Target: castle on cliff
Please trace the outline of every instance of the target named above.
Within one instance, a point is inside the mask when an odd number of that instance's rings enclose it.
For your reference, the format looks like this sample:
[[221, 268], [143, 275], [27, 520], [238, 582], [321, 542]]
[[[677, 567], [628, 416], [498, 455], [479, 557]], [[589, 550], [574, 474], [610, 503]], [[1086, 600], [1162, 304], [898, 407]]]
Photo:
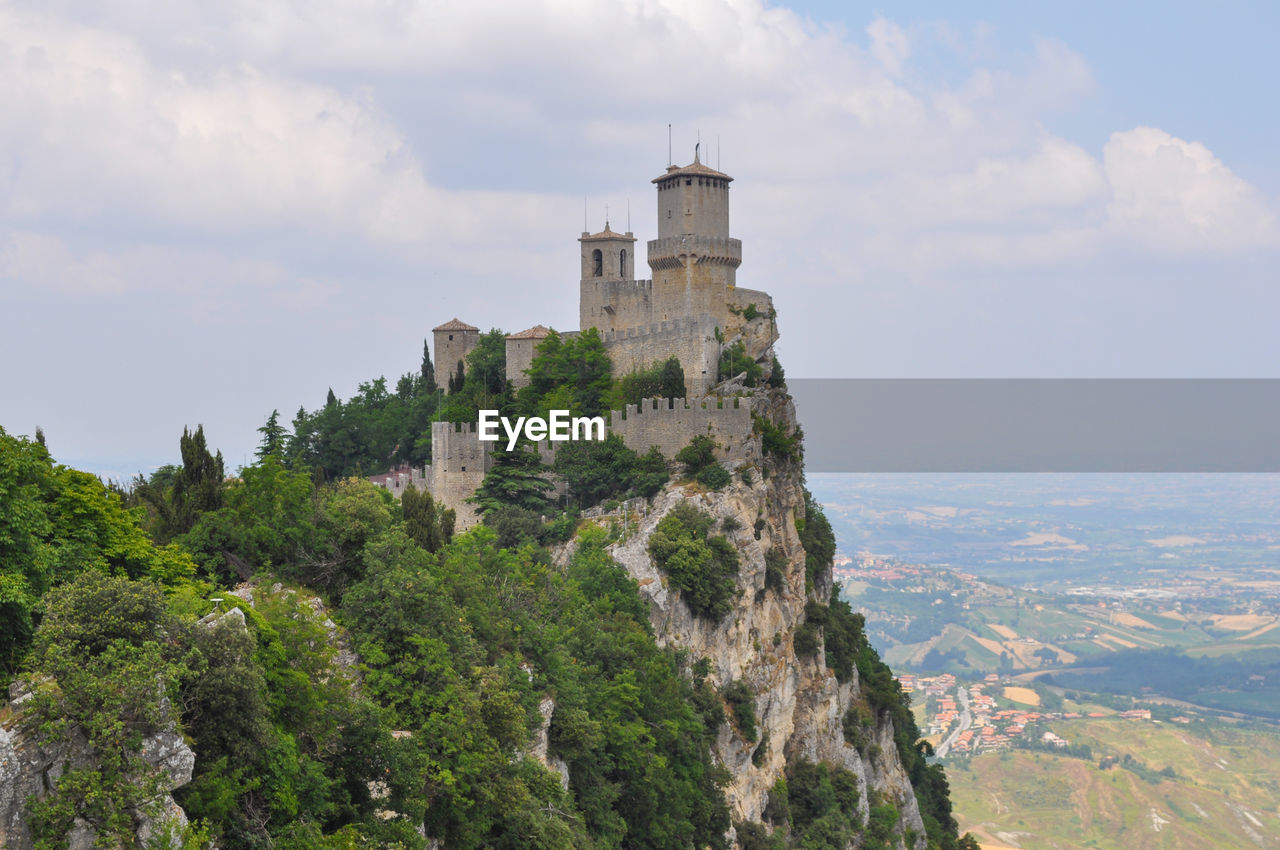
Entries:
[[[656, 445], [669, 459], [695, 435], [708, 434], [718, 443], [722, 462], [747, 462], [760, 450], [753, 438], [749, 399], [719, 394], [718, 371], [722, 349], [741, 342], [747, 355], [769, 368], [777, 335], [772, 299], [766, 292], [737, 287], [736, 273], [742, 259], [742, 243], [729, 235], [729, 175], [702, 164], [696, 153], [692, 165], [672, 166], [653, 180], [658, 194], [658, 237], [646, 245], [652, 279], [635, 279], [635, 235], [612, 231], [607, 220], [601, 233], [583, 232], [579, 238], [581, 261], [579, 328], [598, 328], [616, 375], [624, 375], [677, 356], [685, 372], [686, 399], [648, 399], [609, 415], [609, 430], [619, 434], [630, 448], [641, 453]], [[429, 491], [435, 499], [456, 511], [460, 530], [479, 521], [472, 506], [465, 501], [480, 485], [492, 462], [493, 443], [480, 443], [475, 423], [432, 423], [432, 463], [421, 470], [399, 469], [371, 479], [398, 494], [410, 484]], [[435, 361], [442, 374], [466, 369], [466, 356], [480, 340], [480, 329], [455, 318], [433, 329]], [[551, 331], [540, 324], [506, 337], [506, 377], [517, 387], [526, 385], [535, 350]], [[551, 443], [537, 444], [548, 461], [552, 454]]]

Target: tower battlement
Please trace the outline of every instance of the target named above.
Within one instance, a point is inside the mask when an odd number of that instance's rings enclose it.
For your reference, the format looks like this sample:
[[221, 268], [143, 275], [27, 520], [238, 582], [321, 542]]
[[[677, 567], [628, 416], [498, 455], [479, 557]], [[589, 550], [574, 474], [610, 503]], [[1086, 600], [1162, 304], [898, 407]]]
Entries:
[[736, 268], [742, 263], [742, 242], [736, 238], [692, 235], [682, 235], [651, 240], [647, 242], [649, 266], [654, 270], [679, 268], [689, 260], [702, 263], [718, 263]]

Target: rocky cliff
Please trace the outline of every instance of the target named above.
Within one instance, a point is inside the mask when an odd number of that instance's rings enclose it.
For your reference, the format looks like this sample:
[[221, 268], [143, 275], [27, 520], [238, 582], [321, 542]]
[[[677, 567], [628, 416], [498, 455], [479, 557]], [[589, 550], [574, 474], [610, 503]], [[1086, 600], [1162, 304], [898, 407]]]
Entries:
[[[59, 780], [68, 770], [92, 767], [96, 762], [96, 754], [82, 730], [75, 729], [65, 738], [49, 738], [25, 721], [25, 708], [33, 693], [17, 681], [10, 689], [11, 701], [4, 709], [5, 716], [0, 725], [0, 848], [31, 850], [33, 841], [27, 815], [28, 802], [45, 798], [56, 790]], [[156, 770], [160, 781], [157, 795], [131, 812], [137, 840], [143, 847], [154, 841], [163, 846], [167, 843], [161, 837], [187, 826], [186, 814], [169, 793], [191, 781], [195, 756], [175, 723], [144, 735], [141, 742], [142, 763]], [[76, 817], [66, 838], [68, 850], [90, 850], [97, 846], [98, 835], [89, 823]]]
[[[815, 574], [806, 570], [806, 555], [797, 525], [806, 519], [802, 472], [798, 462], [763, 456], [758, 464], [738, 470], [730, 484], [715, 492], [693, 483], [668, 485], [645, 509], [633, 533], [611, 547], [612, 554], [629, 572], [651, 604], [651, 618], [659, 643], [687, 651], [690, 661], [710, 659], [710, 680], [721, 694], [734, 682], [745, 682], [752, 694], [759, 735], [749, 742], [729, 722], [721, 727], [715, 754], [733, 777], [726, 791], [735, 821], [761, 822], [771, 788], [788, 767], [800, 759], [843, 767], [857, 776], [864, 824], [873, 795], [892, 803], [899, 811], [898, 836], [904, 846], [924, 847], [924, 827], [914, 791], [895, 747], [892, 721], [883, 714], [872, 720], [862, 751], [846, 742], [842, 722], [851, 707], [865, 707], [867, 700], [857, 676], [842, 684], [826, 666], [822, 644], [811, 657], [796, 651], [797, 630], [804, 623], [806, 603], [827, 603], [833, 586], [830, 562]], [[690, 503], [716, 519], [714, 530], [725, 534], [739, 553], [740, 569], [731, 613], [715, 620], [695, 615], [651, 556], [648, 543], [661, 519], [682, 503]], [[795, 428], [794, 410], [784, 393], [777, 391], [756, 398], [756, 413], [792, 433]], [[775, 571], [781, 565], [783, 582], [766, 581], [771, 560]]]

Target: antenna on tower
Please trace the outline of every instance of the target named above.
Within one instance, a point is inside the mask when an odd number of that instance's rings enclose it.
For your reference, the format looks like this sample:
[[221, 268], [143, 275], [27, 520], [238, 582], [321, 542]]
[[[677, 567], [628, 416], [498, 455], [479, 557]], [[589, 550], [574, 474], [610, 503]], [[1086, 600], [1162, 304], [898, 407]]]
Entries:
[[632, 231], [631, 224], [630, 198], [628, 196], [627, 201], [627, 225], [626, 232], [630, 233]]
[[721, 169], [720, 158], [720, 136], [721, 135], [717, 134], [717, 162], [716, 169], [719, 170]]
[[589, 233], [588, 208], [588, 200], [587, 196], [584, 196], [584, 233]]
[[672, 126], [669, 122], [668, 127], [668, 167], [672, 166]]

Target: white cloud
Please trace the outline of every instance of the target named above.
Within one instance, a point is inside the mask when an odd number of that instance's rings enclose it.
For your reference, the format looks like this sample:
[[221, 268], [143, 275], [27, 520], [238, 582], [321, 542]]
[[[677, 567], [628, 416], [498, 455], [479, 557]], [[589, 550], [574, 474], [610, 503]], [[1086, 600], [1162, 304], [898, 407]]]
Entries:
[[[687, 161], [700, 128], [705, 162], [718, 135], [734, 185], [733, 231], [747, 243], [740, 281], [773, 292], [784, 315], [784, 354], [792, 375], [831, 361], [832, 339], [841, 339], [842, 363], [872, 363], [892, 374], [910, 357], [924, 374], [938, 362], [982, 371], [983, 345], [1034, 348], [1034, 363], [1067, 363], [1083, 349], [1109, 363], [1111, 338], [1148, 339], [1136, 330], [1081, 345], [1061, 328], [1090, 328], [1096, 315], [1119, 315], [1106, 300], [1128, 285], [1107, 263], [1122, 254], [1147, 269], [1170, 253], [1252, 261], [1278, 238], [1274, 207], [1206, 148], [1152, 129], [1118, 133], [1107, 143], [1065, 139], [1046, 128], [1097, 86], [1089, 63], [1066, 44], [1041, 39], [1010, 59], [981, 24], [966, 33], [879, 17], [849, 34], [757, 0], [551, 0], [408, 3], [401, 0], [177, 0], [157, 5], [125, 0], [0, 2], [0, 310], [38, 303], [92, 328], [107, 311], [132, 334], [144, 334], [153, 316], [212, 317], [171, 330], [177, 342], [219, 351], [232, 324], [255, 320], [264, 332], [226, 380], [227, 392], [257, 399], [238, 415], [246, 437], [281, 396], [273, 382], [316, 382], [293, 402], [318, 403], [327, 381], [354, 381], [412, 364], [424, 330], [455, 314], [482, 327], [576, 320], [577, 237], [586, 193], [594, 227], [607, 201], [616, 227], [629, 197], [637, 237], [653, 236], [652, 178], [665, 162], [664, 123], [676, 124], [675, 159]], [[73, 387], [83, 379], [73, 356], [33, 383]], [[18, 353], [41, 343], [35, 332], [2, 340]], [[286, 379], [261, 373], [273, 354], [293, 370]], [[1008, 329], [1041, 323], [1051, 331], [1002, 338]], [[1095, 284], [1093, 301], [1065, 281], [1073, 275]], [[964, 68], [949, 80], [930, 76], [939, 66]], [[1130, 300], [1146, 309], [1147, 289]], [[1052, 349], [1053, 327], [1067, 341]], [[1133, 342], [1158, 363], [1160, 352]], [[128, 395], [123, 378], [111, 397]]]
[[897, 24], [882, 17], [877, 17], [867, 28], [868, 35], [871, 40], [871, 53], [890, 76], [896, 76], [901, 73], [902, 65], [910, 54], [910, 43], [904, 31]]
[[1274, 212], [1254, 188], [1233, 173], [1200, 142], [1188, 142], [1155, 128], [1141, 127], [1113, 134], [1104, 149], [1105, 168], [1113, 193], [1109, 209], [1113, 233], [1158, 249], [1179, 252], [1225, 252], [1278, 244], [1277, 218]]
[[338, 291], [334, 281], [299, 275], [278, 263], [242, 255], [229, 256], [214, 250], [147, 244], [136, 244], [106, 249], [76, 250], [57, 235], [17, 230], [0, 242], [0, 280], [19, 288], [83, 298], [113, 299], [134, 294], [147, 297], [163, 294], [207, 306], [220, 294], [233, 294], [242, 304], [247, 290], [254, 300], [295, 311], [312, 310], [320, 307]]

